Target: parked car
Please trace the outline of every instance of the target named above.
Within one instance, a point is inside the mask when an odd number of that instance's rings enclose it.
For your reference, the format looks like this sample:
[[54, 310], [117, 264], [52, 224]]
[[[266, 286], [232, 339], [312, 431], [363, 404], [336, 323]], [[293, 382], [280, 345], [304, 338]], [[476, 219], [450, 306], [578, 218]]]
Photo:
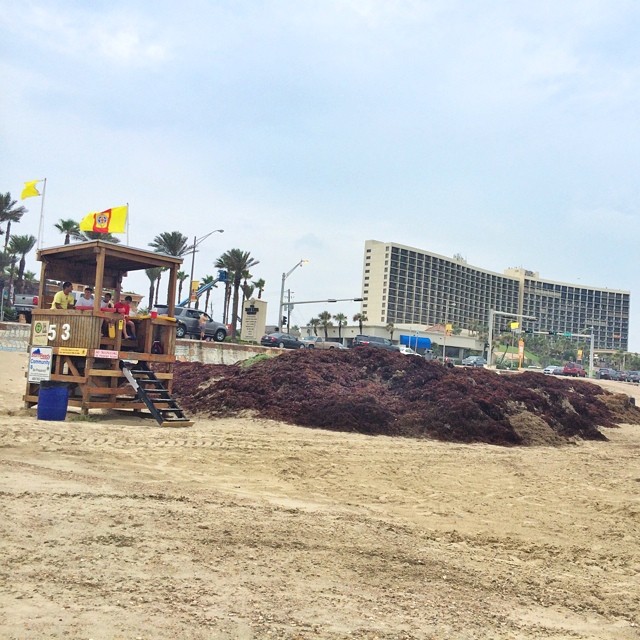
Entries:
[[[194, 337], [200, 338], [199, 317], [204, 314], [207, 319], [205, 330], [205, 338], [220, 342], [224, 341], [227, 335], [227, 330], [224, 324], [215, 321], [207, 314], [197, 309], [186, 307], [176, 307], [174, 311], [174, 315], [176, 319], [176, 334], [177, 338]], [[158, 315], [166, 315], [169, 308], [165, 305], [157, 305]]]
[[290, 334], [279, 332], [275, 332], [261, 337], [261, 346], [275, 347], [293, 349], [300, 349], [305, 348], [305, 343], [294, 336]]
[[465, 358], [461, 361], [462, 366], [483, 367], [488, 363], [484, 357], [475, 355], [476, 356], [469, 356]]
[[619, 372], [611, 368], [600, 368], [596, 374], [596, 378], [598, 379], [615, 380], [619, 380]]
[[302, 339], [305, 347], [311, 349], [347, 349], [342, 343], [334, 341], [330, 341], [324, 337], [316, 336], [309, 336]]
[[358, 335], [353, 339], [352, 347], [361, 347], [368, 346], [377, 348], [381, 348], [392, 351], [399, 351], [399, 347], [395, 345], [388, 339], [375, 336]]
[[572, 363], [566, 363], [563, 368], [563, 375], [567, 376], [578, 377], [586, 377], [586, 372], [582, 366], [576, 363], [570, 362]]
[[628, 372], [627, 373], [627, 381], [629, 382], [636, 383], [640, 383], [640, 371], [630, 371]]
[[556, 365], [549, 365], [543, 369], [543, 373], [545, 374], [552, 375], [562, 375], [564, 367]]
[[398, 348], [400, 352], [404, 355], [412, 355], [422, 357], [412, 348], [405, 345], [400, 345]]

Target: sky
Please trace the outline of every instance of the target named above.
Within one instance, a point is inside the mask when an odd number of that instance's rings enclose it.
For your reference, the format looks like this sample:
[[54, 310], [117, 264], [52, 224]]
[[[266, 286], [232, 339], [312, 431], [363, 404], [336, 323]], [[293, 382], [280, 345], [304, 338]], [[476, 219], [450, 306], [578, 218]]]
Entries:
[[[215, 275], [214, 260], [232, 247], [247, 251], [260, 263], [252, 269], [253, 279], [264, 279], [269, 322], [276, 324], [282, 275], [306, 259], [285, 281], [294, 301], [360, 297], [365, 239], [395, 242], [451, 257], [460, 253], [470, 265], [502, 273], [507, 267], [524, 267], [549, 280], [631, 291], [630, 351], [640, 351], [640, 305], [637, 301], [640, 168], [640, 4], [631, 0], [536, 1], [456, 0], [293, 0], [74, 1], [0, 0], [0, 191], [19, 199], [24, 181], [46, 178], [43, 247], [64, 242], [54, 223], [129, 202], [129, 245], [146, 249], [157, 233], [179, 231], [193, 239], [223, 227], [198, 245], [195, 276]], [[360, 310], [357, 302], [294, 306], [290, 323], [302, 326], [324, 309], [351, 317]], [[12, 232], [38, 236], [41, 198], [24, 200], [28, 212]], [[142, 273], [126, 280], [125, 287], [146, 294], [150, 283]], [[212, 295], [214, 319], [222, 319], [222, 289]], [[27, 268], [40, 273], [34, 253], [28, 257]]]

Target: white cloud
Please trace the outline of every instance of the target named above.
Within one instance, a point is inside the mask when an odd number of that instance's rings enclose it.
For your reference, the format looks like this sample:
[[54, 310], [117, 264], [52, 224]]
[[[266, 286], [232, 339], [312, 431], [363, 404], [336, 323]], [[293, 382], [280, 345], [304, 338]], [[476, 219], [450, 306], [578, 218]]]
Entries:
[[142, 66], [167, 60], [170, 56], [166, 44], [154, 38], [152, 23], [144, 13], [139, 14], [116, 6], [107, 13], [96, 12], [89, 3], [80, 10], [60, 4], [49, 5], [34, 3], [6, 3], [1, 21], [4, 27], [29, 39], [33, 45], [39, 49], [66, 56], [82, 58], [83, 64], [93, 59]]

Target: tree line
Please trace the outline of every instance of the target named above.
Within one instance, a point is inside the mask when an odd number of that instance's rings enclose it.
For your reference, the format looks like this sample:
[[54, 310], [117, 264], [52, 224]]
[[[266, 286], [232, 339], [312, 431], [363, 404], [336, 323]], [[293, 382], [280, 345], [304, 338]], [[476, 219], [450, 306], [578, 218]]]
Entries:
[[[334, 326], [334, 319], [338, 330], [338, 338], [342, 338], [341, 332], [343, 327], [347, 325], [348, 319], [346, 315], [342, 313], [338, 313], [333, 315], [328, 311], [324, 311], [309, 320], [308, 325], [313, 331], [315, 336], [318, 336], [318, 330], [323, 328], [325, 340], [328, 336], [328, 329]], [[363, 325], [368, 319], [364, 313], [357, 313], [352, 317], [353, 321], [359, 324], [359, 333], [362, 334], [363, 330]]]

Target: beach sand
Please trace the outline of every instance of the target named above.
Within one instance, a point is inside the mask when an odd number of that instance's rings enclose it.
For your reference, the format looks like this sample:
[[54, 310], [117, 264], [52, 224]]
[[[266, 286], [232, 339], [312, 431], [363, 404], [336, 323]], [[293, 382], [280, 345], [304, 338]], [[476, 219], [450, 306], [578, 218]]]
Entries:
[[[73, 412], [62, 422], [37, 421], [35, 409], [22, 409], [27, 355], [0, 351], [0, 441], [2, 585], [0, 589], [0, 638], [172, 639], [176, 638], [557, 639], [640, 639], [640, 427], [626, 425], [605, 431], [610, 442], [582, 442], [561, 447], [505, 448], [336, 433], [253, 419], [197, 420], [193, 428], [160, 429], [153, 420], [120, 413], [99, 413], [86, 419]], [[640, 397], [639, 387], [611, 381], [604, 386]]]

